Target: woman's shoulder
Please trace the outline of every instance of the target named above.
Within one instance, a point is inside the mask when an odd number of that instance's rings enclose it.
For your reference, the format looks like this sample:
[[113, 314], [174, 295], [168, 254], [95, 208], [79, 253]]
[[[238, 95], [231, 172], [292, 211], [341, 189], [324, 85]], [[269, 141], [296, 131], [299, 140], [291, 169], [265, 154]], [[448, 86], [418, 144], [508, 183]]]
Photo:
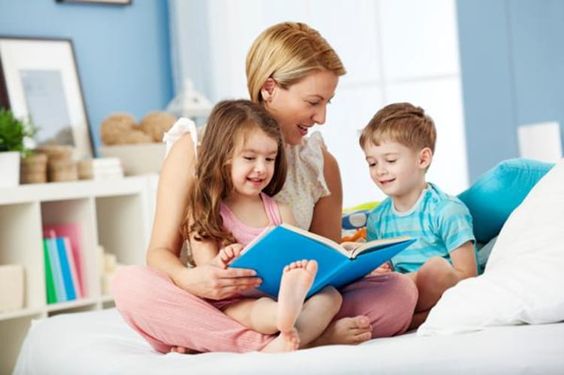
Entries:
[[182, 117], [181, 116], [163, 136], [163, 141], [166, 145], [166, 151], [165, 158], [172, 149], [177, 142], [179, 147], [174, 148], [181, 148], [185, 149], [190, 148], [195, 152], [198, 141], [198, 131], [193, 121], [187, 118]]
[[316, 172], [322, 170], [326, 160], [333, 160], [336, 164], [336, 159], [331, 155], [326, 146], [321, 133], [319, 132], [314, 132], [308, 137], [303, 139], [301, 144], [287, 147], [286, 150], [287, 157], [290, 165], [295, 165], [298, 169], [304, 164], [308, 166], [307, 169], [312, 169]]
[[289, 173], [287, 179], [294, 177], [304, 182], [312, 183], [322, 190], [317, 193], [320, 195], [325, 195], [329, 193], [326, 183], [324, 174], [324, 169], [326, 158], [333, 158], [327, 151], [322, 135], [318, 132], [313, 132], [308, 138], [304, 138], [302, 144], [288, 147], [286, 151], [288, 162]]

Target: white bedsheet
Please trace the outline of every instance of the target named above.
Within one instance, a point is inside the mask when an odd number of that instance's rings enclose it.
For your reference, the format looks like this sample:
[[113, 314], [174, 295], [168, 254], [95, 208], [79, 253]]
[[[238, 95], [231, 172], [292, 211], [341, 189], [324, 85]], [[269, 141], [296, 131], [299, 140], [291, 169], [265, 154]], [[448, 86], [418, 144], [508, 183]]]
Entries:
[[465, 373], [500, 374], [534, 373], [539, 374], [564, 374], [564, 323], [545, 325], [503, 327], [489, 328], [480, 332], [451, 336], [418, 337], [414, 333], [393, 338], [377, 339], [358, 346], [329, 346], [280, 354], [248, 353], [244, 354], [216, 353], [185, 355], [170, 353], [165, 355], [157, 353], [137, 334], [126, 325], [115, 309], [62, 315], [34, 322], [23, 344], [14, 374], [57, 374], [121, 374], [191, 374], [237, 373], [324, 374], [362, 373], [379, 374], [383, 373], [404, 374], [461, 374]]

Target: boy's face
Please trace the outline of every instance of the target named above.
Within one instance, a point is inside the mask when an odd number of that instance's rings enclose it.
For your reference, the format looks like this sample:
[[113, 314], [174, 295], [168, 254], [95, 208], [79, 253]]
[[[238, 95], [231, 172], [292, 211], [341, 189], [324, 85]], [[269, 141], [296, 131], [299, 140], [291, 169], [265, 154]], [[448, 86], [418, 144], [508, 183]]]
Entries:
[[382, 191], [393, 199], [417, 199], [426, 185], [425, 176], [425, 172], [431, 161], [432, 152], [427, 148], [420, 151], [413, 150], [402, 144], [391, 141], [386, 141], [377, 146], [371, 142], [367, 142], [363, 148], [369, 168], [371, 178]]

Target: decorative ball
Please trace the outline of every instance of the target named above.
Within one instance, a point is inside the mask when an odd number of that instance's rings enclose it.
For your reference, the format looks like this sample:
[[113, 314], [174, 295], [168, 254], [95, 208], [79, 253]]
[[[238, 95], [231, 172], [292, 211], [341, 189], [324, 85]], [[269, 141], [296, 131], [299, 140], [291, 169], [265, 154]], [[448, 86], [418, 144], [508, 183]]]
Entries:
[[116, 113], [107, 117], [102, 123], [100, 129], [102, 142], [106, 145], [124, 144], [124, 137], [130, 132], [136, 128], [136, 125], [134, 117], [126, 113]]
[[153, 140], [151, 136], [147, 134], [142, 131], [136, 127], [124, 134], [122, 136], [120, 140], [120, 144], [131, 144], [148, 143], [152, 143]]
[[140, 129], [147, 134], [152, 138], [153, 142], [161, 142], [163, 137], [164, 133], [169, 130], [172, 125], [177, 121], [176, 117], [166, 112], [162, 112], [156, 111], [157, 112], [152, 112], [143, 117], [139, 125]]

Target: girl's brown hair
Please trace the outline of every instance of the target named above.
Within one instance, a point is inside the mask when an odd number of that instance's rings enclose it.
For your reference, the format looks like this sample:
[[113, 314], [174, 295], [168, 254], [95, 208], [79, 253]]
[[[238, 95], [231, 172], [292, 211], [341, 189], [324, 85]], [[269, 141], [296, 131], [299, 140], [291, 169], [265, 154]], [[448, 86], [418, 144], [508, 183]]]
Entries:
[[287, 88], [314, 71], [324, 69], [332, 72], [339, 76], [344, 75], [346, 71], [340, 59], [335, 51], [323, 37], [314, 29], [303, 23], [283, 22], [272, 26], [261, 33], [253, 43], [247, 55], [246, 64], [247, 85], [252, 102], [262, 102], [261, 89], [268, 78], [272, 78], [283, 88]]
[[196, 177], [190, 189], [186, 215], [182, 227], [182, 234], [185, 240], [191, 238], [198, 240], [216, 240], [222, 245], [236, 242], [232, 234], [223, 228], [223, 223], [220, 213], [220, 204], [231, 192], [233, 188], [231, 177], [231, 162], [237, 142], [244, 141], [246, 134], [252, 131], [260, 130], [277, 142], [278, 150], [275, 160], [274, 174], [270, 182], [263, 192], [271, 196], [279, 192], [284, 185], [287, 167], [283, 144], [283, 139], [277, 123], [262, 106], [247, 100], [228, 100], [217, 103], [211, 113], [199, 148], [196, 169]]

